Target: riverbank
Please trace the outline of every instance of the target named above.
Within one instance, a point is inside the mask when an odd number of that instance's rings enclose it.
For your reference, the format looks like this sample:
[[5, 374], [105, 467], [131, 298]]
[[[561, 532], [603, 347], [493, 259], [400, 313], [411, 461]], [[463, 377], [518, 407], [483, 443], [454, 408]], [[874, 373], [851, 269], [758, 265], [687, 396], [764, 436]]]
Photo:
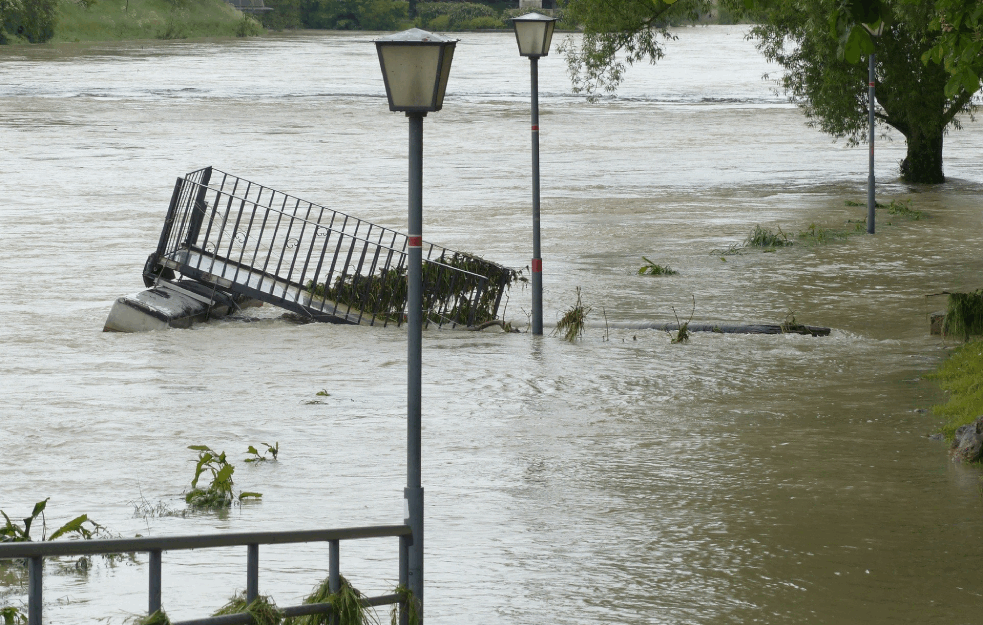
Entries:
[[971, 423], [983, 414], [983, 386], [980, 382], [983, 378], [983, 341], [976, 340], [959, 347], [930, 377], [935, 380], [942, 389], [948, 393], [948, 398], [945, 403], [935, 406], [933, 410], [935, 414], [947, 420], [941, 431], [947, 439], [952, 439], [956, 430], [961, 426]]
[[[0, 42], [13, 44], [50, 42], [55, 43], [160, 39], [164, 40], [206, 37], [241, 37], [261, 34], [263, 29], [258, 20], [237, 10], [223, 0], [95, 0], [57, 0], [52, 3], [39, 2], [37, 9], [44, 19], [41, 24], [12, 24], [4, 23], [4, 31], [0, 33]], [[15, 15], [9, 21], [18, 22]]]

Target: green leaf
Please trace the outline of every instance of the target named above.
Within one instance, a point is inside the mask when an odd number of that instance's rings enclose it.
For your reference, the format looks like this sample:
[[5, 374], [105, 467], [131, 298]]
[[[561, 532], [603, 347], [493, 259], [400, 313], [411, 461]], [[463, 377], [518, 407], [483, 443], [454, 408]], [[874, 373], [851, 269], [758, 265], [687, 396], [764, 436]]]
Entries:
[[254, 455], [259, 455], [259, 454], [258, 450], [254, 447], [255, 446], [249, 445], [247, 451], [247, 453], [256, 454]]
[[192, 446], [188, 446], [188, 449], [197, 451], [208, 452], [210, 451], [210, 448], [204, 445], [190, 445]]
[[67, 523], [53, 533], [47, 540], [51, 541], [67, 533], [74, 532], [82, 533], [85, 538], [91, 538], [91, 533], [86, 532], [82, 525], [88, 520], [87, 514], [83, 514]]
[[246, 491], [240, 493], [239, 498], [241, 500], [247, 498], [261, 498], [263, 494], [255, 492], [244, 492]]
[[227, 482], [231, 477], [234, 472], [234, 465], [227, 464], [215, 475], [215, 482], [222, 483]]

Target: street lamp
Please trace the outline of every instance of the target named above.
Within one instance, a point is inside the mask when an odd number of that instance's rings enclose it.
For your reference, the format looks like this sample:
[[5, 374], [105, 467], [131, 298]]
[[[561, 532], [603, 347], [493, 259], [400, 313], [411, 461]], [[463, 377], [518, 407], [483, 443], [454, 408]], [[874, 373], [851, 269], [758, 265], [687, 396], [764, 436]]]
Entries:
[[538, 76], [538, 58], [548, 55], [556, 19], [533, 12], [513, 19], [513, 23], [520, 55], [530, 58], [531, 80], [531, 109], [533, 189], [533, 256], [531, 265], [532, 273], [532, 334], [543, 335], [542, 298], [542, 262], [540, 246], [540, 192], [539, 147]]
[[[869, 55], [868, 71], [869, 129], [869, 169], [867, 203], [867, 234], [875, 234], [875, 211], [876, 207], [875, 194], [874, 155], [875, 125], [875, 54], [873, 50]], [[875, 28], [865, 24], [864, 27], [872, 37], [872, 41], [882, 35], [884, 28], [884, 21], [880, 19]]]
[[391, 112], [404, 112], [409, 119], [408, 264], [407, 287], [408, 377], [407, 444], [407, 486], [404, 490], [406, 522], [413, 529], [405, 568], [407, 575], [406, 583], [419, 605], [422, 623], [423, 591], [423, 521], [424, 493], [421, 476], [421, 402], [422, 334], [422, 191], [423, 119], [428, 113], [441, 109], [457, 40], [414, 28], [375, 40]]

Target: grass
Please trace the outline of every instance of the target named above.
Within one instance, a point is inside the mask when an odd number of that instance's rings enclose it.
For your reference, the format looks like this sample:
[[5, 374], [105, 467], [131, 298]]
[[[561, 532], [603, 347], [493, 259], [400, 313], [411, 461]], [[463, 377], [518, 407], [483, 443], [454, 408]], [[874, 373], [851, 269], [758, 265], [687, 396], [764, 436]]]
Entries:
[[354, 588], [345, 577], [341, 575], [339, 593], [331, 593], [329, 579], [325, 579], [313, 589], [310, 595], [304, 599], [304, 605], [324, 603], [329, 603], [334, 611], [330, 614], [319, 614], [290, 618], [285, 621], [285, 625], [379, 625], [379, 620], [374, 611], [362, 604], [363, 596], [361, 592]]
[[136, 621], [136, 625], [171, 625], [171, 621], [162, 609], [155, 612]]
[[977, 340], [965, 344], [957, 349], [953, 353], [936, 371], [926, 377], [937, 382], [940, 388], [948, 393], [948, 399], [945, 403], [934, 406], [933, 413], [947, 420], [941, 431], [948, 439], [952, 438], [956, 430], [961, 426], [970, 423], [983, 414], [983, 341]]
[[774, 248], [791, 246], [793, 243], [780, 228], [775, 232], [762, 228], [757, 224], [743, 242], [744, 247]]
[[97, 0], [87, 3], [79, 3], [69, 0], [59, 2], [59, 14], [52, 43], [154, 39], [178, 39], [212, 37], [241, 37], [261, 34], [263, 30], [258, 21], [241, 13], [223, 0]]
[[244, 613], [251, 614], [254, 625], [279, 625], [283, 620], [283, 615], [270, 597], [261, 595], [251, 603], [247, 604], [245, 593], [241, 592], [233, 596], [228, 603], [214, 613], [213, 616], [219, 616]]
[[942, 326], [942, 336], [946, 338], [955, 336], [967, 341], [973, 336], [983, 335], [983, 288], [969, 293], [948, 293], [948, 303]]

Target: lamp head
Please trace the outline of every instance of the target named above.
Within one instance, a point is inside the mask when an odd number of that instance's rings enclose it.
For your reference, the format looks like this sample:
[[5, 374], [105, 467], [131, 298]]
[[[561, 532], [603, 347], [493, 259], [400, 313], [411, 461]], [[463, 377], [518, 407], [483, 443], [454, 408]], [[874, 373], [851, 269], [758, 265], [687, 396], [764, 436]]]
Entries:
[[441, 110], [457, 39], [452, 39], [415, 28], [375, 39], [385, 84], [390, 110], [409, 113], [426, 113]]
[[535, 58], [548, 55], [555, 24], [556, 18], [546, 16], [533, 12], [525, 15], [513, 18], [513, 23], [520, 55]]

